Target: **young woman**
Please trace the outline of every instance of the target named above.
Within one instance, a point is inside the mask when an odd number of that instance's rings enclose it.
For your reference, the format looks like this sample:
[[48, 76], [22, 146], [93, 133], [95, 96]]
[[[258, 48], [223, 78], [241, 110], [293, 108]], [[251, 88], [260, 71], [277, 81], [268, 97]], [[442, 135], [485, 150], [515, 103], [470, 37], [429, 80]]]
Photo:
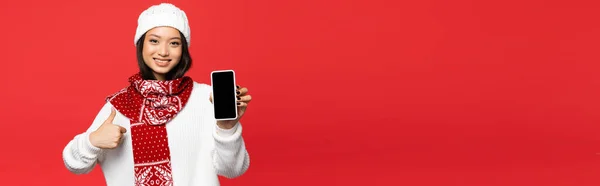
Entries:
[[137, 58], [140, 72], [128, 78], [130, 85], [107, 97], [106, 102], [87, 131], [77, 135], [65, 146], [63, 153], [63, 160], [67, 169], [76, 174], [85, 174], [90, 172], [96, 165], [100, 165], [108, 186], [149, 185], [165, 186], [169, 185], [182, 186], [199, 185], [206, 186], [219, 184], [217, 174], [231, 179], [242, 175], [249, 167], [249, 156], [242, 137], [242, 127], [239, 120], [243, 115], [251, 99], [247, 88], [238, 86], [238, 119], [228, 121], [216, 121], [213, 116], [211, 89], [209, 85], [195, 82], [185, 74], [191, 66], [192, 60], [188, 51], [190, 40], [190, 30], [186, 15], [183, 11], [171, 4], [162, 3], [151, 7], [140, 14], [134, 41], [137, 48]]

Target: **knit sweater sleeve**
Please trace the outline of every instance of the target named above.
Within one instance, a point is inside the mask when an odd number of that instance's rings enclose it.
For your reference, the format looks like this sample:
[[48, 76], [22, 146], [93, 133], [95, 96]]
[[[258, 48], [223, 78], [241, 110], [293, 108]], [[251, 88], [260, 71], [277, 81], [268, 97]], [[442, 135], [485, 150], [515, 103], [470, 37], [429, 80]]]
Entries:
[[71, 172], [77, 174], [86, 174], [93, 170], [97, 163], [98, 159], [103, 150], [92, 145], [89, 139], [90, 133], [94, 131], [110, 116], [112, 106], [108, 101], [101, 109], [95, 118], [92, 123], [85, 132], [75, 135], [73, 139], [69, 141], [63, 150], [62, 155], [64, 164], [67, 169]]
[[248, 152], [246, 150], [245, 143], [242, 136], [242, 125], [238, 122], [233, 128], [229, 129], [223, 129], [219, 127], [215, 124], [215, 129], [213, 135], [215, 142], [215, 150], [213, 156], [213, 162], [218, 174], [227, 178], [233, 178], [238, 177], [245, 173], [248, 170], [250, 161]]

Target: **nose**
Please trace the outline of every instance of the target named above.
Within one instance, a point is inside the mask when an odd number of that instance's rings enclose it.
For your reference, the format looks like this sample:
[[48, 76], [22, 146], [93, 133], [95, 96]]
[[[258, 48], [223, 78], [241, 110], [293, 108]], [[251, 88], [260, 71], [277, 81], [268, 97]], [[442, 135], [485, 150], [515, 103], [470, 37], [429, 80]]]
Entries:
[[163, 57], [165, 57], [169, 55], [168, 49], [167, 46], [161, 45], [158, 51], [158, 54]]

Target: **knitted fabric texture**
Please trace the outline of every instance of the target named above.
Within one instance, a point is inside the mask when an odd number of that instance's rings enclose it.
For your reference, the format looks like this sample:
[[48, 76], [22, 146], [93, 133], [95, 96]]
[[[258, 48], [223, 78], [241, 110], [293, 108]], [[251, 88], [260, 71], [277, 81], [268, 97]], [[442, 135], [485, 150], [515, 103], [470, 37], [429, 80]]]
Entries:
[[163, 26], [167, 26], [172, 27], [180, 31], [184, 36], [187, 42], [188, 47], [190, 44], [190, 29], [189, 24], [186, 13], [182, 10], [172, 4], [166, 3], [160, 3], [162, 4], [152, 6], [145, 10], [139, 15], [138, 20], [138, 24], [135, 35], [134, 40], [135, 45], [141, 37], [143, 35], [149, 30], [156, 27]]
[[139, 73], [129, 77], [130, 85], [118, 92], [106, 98], [117, 110], [130, 119], [131, 134], [134, 159], [135, 181], [135, 185], [150, 185], [163, 186], [172, 185], [173, 181], [171, 171], [170, 154], [167, 131], [165, 125], [175, 117], [179, 111], [181, 111], [186, 104], [190, 96], [193, 86], [193, 80], [186, 76], [182, 78], [167, 81], [149, 80], [143, 80]]

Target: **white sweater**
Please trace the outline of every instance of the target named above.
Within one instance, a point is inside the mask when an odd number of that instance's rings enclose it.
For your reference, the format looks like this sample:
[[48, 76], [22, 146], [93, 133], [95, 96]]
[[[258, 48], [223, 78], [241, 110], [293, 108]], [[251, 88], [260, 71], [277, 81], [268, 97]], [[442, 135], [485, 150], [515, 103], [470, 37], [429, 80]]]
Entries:
[[[173, 181], [174, 186], [193, 186], [197, 185], [208, 186], [220, 185], [217, 174], [228, 178], [235, 178], [246, 172], [249, 166], [249, 158], [242, 136], [242, 126], [238, 122], [234, 128], [226, 130], [218, 127], [213, 116], [213, 106], [209, 99], [212, 88], [208, 85], [195, 82], [192, 92], [187, 104], [171, 122], [167, 123], [166, 128], [169, 135], [168, 142], [171, 154], [171, 161]], [[102, 108], [87, 131], [77, 135], [67, 144], [63, 151], [63, 158], [66, 168], [74, 174], [88, 174], [98, 163], [101, 167], [107, 186], [134, 186], [134, 165], [130, 132], [130, 120], [117, 111], [113, 122], [129, 130], [123, 135], [123, 141], [116, 149], [100, 149], [93, 146], [89, 140], [89, 134], [97, 129], [110, 115], [112, 106], [108, 101]]]

